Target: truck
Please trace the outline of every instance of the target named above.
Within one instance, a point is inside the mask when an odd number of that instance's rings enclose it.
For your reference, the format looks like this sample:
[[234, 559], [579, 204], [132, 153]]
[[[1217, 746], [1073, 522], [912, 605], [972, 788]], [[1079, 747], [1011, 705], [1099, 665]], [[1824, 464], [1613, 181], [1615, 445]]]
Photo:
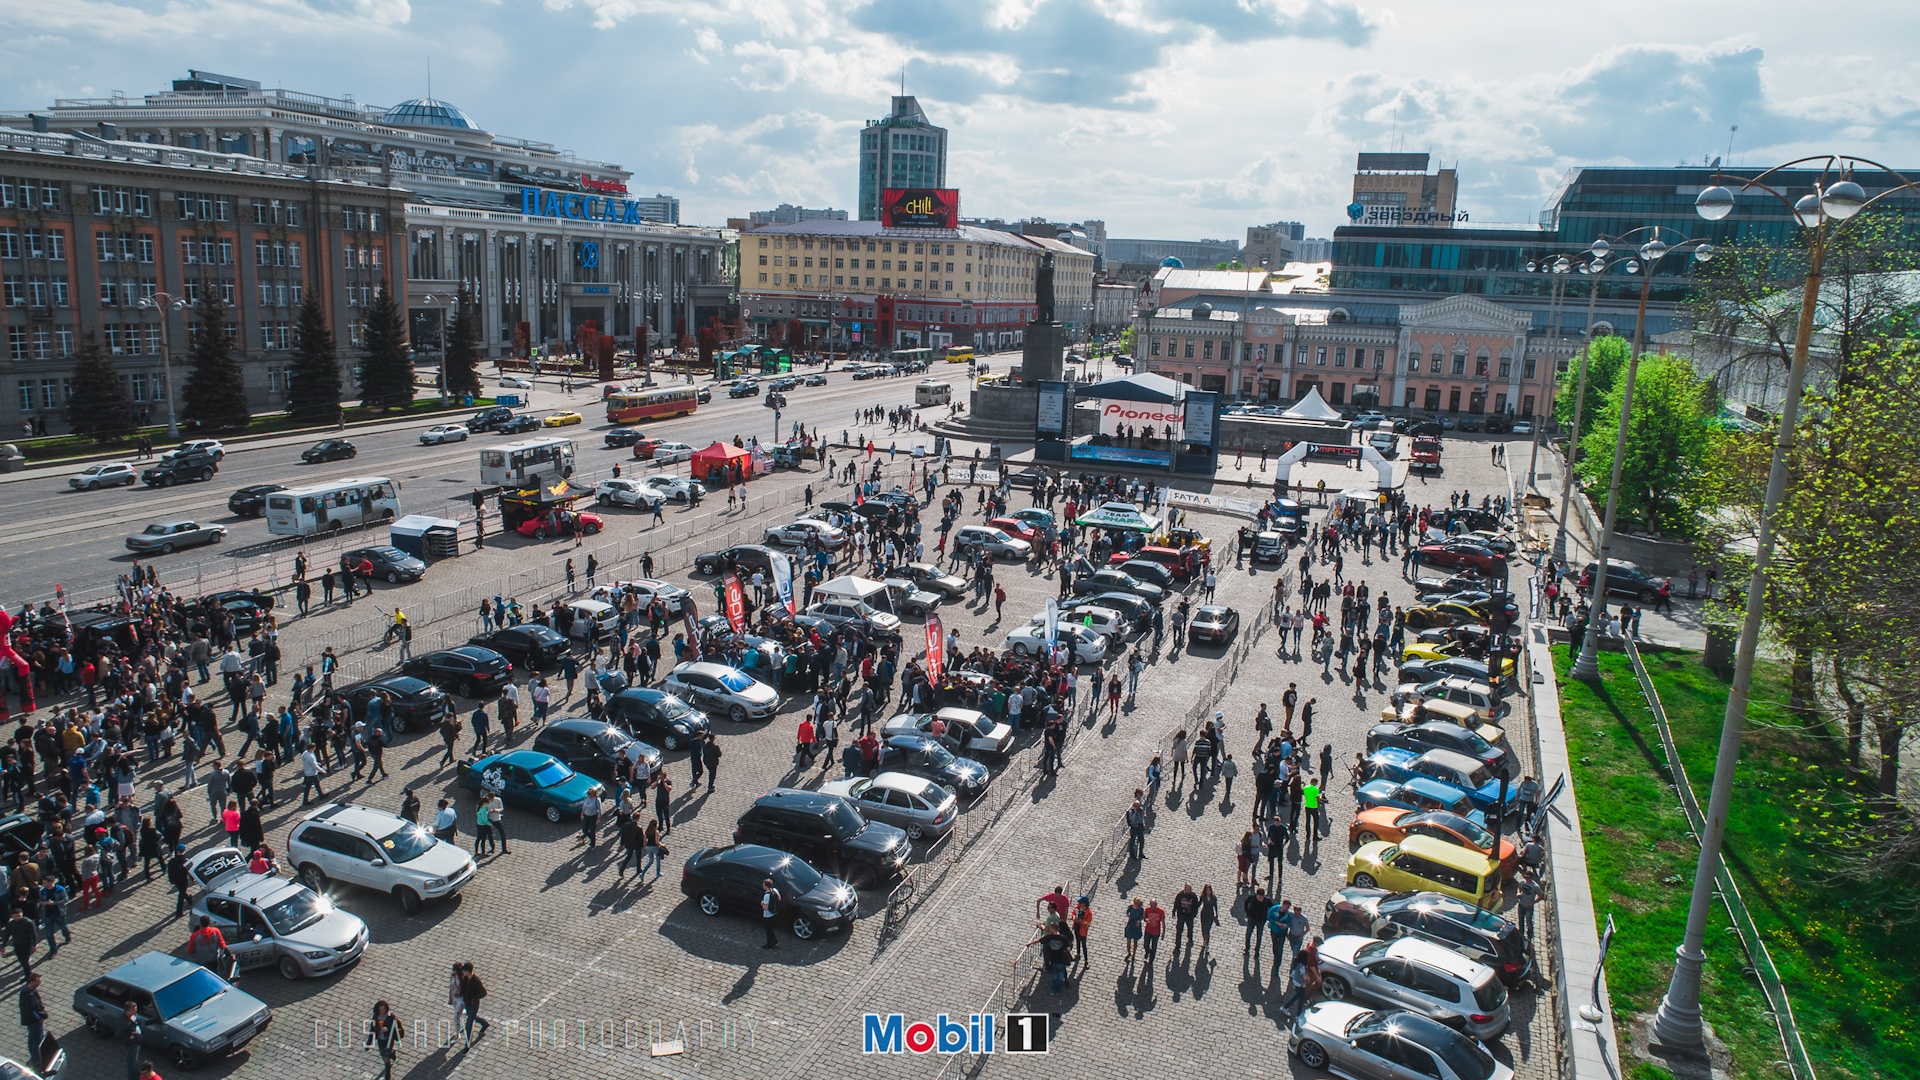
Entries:
[[1437, 470], [1441, 468], [1441, 440], [1430, 436], [1417, 436], [1413, 438], [1409, 455], [1410, 468]]

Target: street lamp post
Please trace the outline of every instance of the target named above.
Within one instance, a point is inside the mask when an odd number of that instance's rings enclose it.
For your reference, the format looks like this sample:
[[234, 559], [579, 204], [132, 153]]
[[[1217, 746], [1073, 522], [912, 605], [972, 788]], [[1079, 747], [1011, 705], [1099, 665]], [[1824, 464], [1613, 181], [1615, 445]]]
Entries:
[[[1785, 395], [1774, 443], [1733, 676], [1729, 690], [1686, 925], [1667, 992], [1656, 1013], [1653, 1026], [1656, 1037], [1666, 1045], [1697, 1050], [1704, 1045], [1700, 993], [1704, 940], [1744, 725], [1764, 606], [1766, 576], [1773, 550], [1773, 520], [1783, 498], [1788, 457], [1797, 439], [1798, 414], [1830, 225], [1844, 221], [1895, 191], [1920, 192], [1920, 186], [1875, 162], [1848, 155], [1822, 155], [1789, 162], [1739, 184], [1739, 191], [1753, 190], [1771, 195], [1787, 205], [1808, 233], [1810, 257]], [[1814, 192], [1792, 201], [1766, 182], [1774, 173], [1809, 162], [1823, 162], [1824, 169]], [[1718, 184], [1701, 190], [1695, 208], [1709, 222], [1723, 219], [1736, 207], [1735, 193]], [[1902, 181], [1869, 199], [1862, 187], [1851, 179], [1856, 164], [1871, 166]]]
[[1567, 520], [1570, 504], [1572, 477], [1583, 416], [1587, 375], [1593, 341], [1593, 328], [1600, 275], [1612, 264], [1603, 257], [1610, 246], [1603, 240], [1597, 240], [1588, 253], [1595, 255], [1591, 262], [1582, 262], [1577, 270], [1592, 277], [1586, 323], [1583, 332], [1585, 343], [1581, 353], [1575, 406], [1560, 500], [1560, 506], [1552, 557], [1563, 565], [1567, 558]]
[[[1554, 293], [1550, 308], [1550, 349], [1549, 362], [1557, 368], [1557, 349], [1561, 311], [1567, 274], [1571, 271], [1572, 264], [1568, 257], [1562, 255], [1544, 267], [1554, 275]], [[1541, 419], [1535, 421], [1528, 469], [1527, 490], [1532, 491], [1537, 469], [1537, 462], [1544, 426], [1544, 413]], [[1528, 262], [1528, 270], [1533, 270], [1541, 264]], [[1524, 355], [1521, 360], [1524, 367]]]
[[[446, 341], [447, 331], [446, 320], [443, 315], [438, 335], [438, 359], [437, 388], [444, 404], [448, 391], [446, 361], [447, 353]], [[427, 294], [417, 298], [421, 303], [431, 305], [458, 298], [443, 297]], [[425, 325], [431, 321], [424, 310], [417, 321]]]
[[1598, 677], [1598, 649], [1600, 625], [1593, 620], [1606, 612], [1609, 552], [1616, 529], [1619, 491], [1631, 414], [1632, 399], [1645, 326], [1645, 314], [1655, 270], [1660, 260], [1668, 254], [1688, 254], [1700, 262], [1712, 258], [1713, 248], [1705, 239], [1689, 238], [1670, 244], [1661, 238], [1663, 232], [1674, 231], [1660, 226], [1646, 226], [1616, 239], [1629, 242], [1643, 234], [1646, 238], [1638, 246], [1639, 259], [1625, 258], [1625, 267], [1629, 273], [1645, 272], [1637, 312], [1634, 337], [1628, 361], [1607, 502], [1592, 586], [1589, 625], [1579, 657], [1570, 671], [1574, 678], [1589, 679]]
[[168, 435], [170, 439], [179, 439], [175, 394], [171, 377], [172, 357], [170, 339], [170, 311], [183, 310], [186, 306], [185, 300], [163, 292], [155, 292], [150, 296], [139, 299], [136, 303], [141, 308], [159, 311], [163, 358], [163, 376], [168, 407]]

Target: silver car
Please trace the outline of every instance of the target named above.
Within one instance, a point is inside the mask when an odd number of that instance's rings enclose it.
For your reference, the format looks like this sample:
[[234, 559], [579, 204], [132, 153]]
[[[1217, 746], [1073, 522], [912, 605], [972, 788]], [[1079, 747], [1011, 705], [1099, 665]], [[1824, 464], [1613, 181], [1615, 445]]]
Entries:
[[1405, 1011], [1371, 1010], [1348, 1001], [1317, 1002], [1295, 1018], [1289, 1031], [1289, 1048], [1313, 1074], [1331, 1073], [1354, 1080], [1401, 1080], [1416, 1076], [1452, 1080], [1512, 1080], [1513, 1070], [1497, 1060], [1481, 1044], [1430, 1018]]
[[998, 528], [990, 526], [964, 526], [956, 531], [952, 542], [955, 552], [962, 552], [974, 549], [985, 551], [991, 557], [1006, 557], [1023, 560], [1029, 557], [1031, 546], [1027, 541], [1013, 537]]
[[679, 664], [664, 678], [661, 688], [698, 708], [726, 715], [735, 723], [771, 719], [779, 705], [778, 695], [772, 688], [736, 668], [716, 663], [692, 661]]
[[203, 966], [163, 952], [150, 951], [84, 984], [74, 991], [73, 1008], [93, 1034], [120, 1042], [128, 1032], [124, 1005], [132, 1000], [138, 1009], [141, 1044], [186, 1070], [235, 1052], [260, 1033], [273, 1019], [269, 1006]]
[[452, 897], [472, 879], [477, 869], [472, 857], [457, 844], [438, 839], [425, 828], [384, 810], [350, 804], [328, 804], [313, 808], [291, 833], [285, 856], [311, 888], [325, 892], [330, 881], [341, 881], [394, 896], [409, 915], [418, 911], [423, 902]]
[[1355, 935], [1339, 935], [1326, 939], [1320, 947], [1322, 987], [1328, 1000], [1352, 1000], [1389, 1009], [1402, 1009], [1433, 1019], [1480, 1039], [1497, 1037], [1509, 1021], [1508, 993], [1493, 969], [1429, 941], [1406, 937], [1383, 941]]
[[194, 924], [203, 915], [222, 932], [238, 969], [273, 966], [288, 980], [326, 975], [358, 962], [368, 943], [368, 928], [359, 917], [334, 907], [331, 901], [294, 879], [248, 871], [249, 858], [235, 847], [219, 847], [197, 853], [187, 867], [201, 891], [193, 905]]
[[125, 538], [125, 547], [136, 552], [155, 552], [169, 554], [178, 549], [194, 546], [219, 543], [225, 537], [226, 527], [218, 525], [203, 526], [191, 520], [174, 520], [150, 524], [142, 532]]
[[[952, 752], [969, 755], [985, 752], [1004, 754], [1011, 749], [1015, 732], [1010, 725], [996, 722], [977, 710], [949, 707], [933, 713], [902, 713], [891, 718], [882, 726], [882, 739], [895, 735], [909, 735], [932, 737], [932, 726], [936, 717], [944, 726], [940, 741]], [[965, 729], [965, 742], [963, 746], [961, 729]]]
[[870, 821], [894, 825], [904, 830], [910, 839], [938, 838], [950, 830], [957, 818], [958, 800], [956, 793], [931, 779], [888, 770], [872, 778], [856, 777], [828, 782], [821, 787], [821, 792], [849, 798], [862, 817]]

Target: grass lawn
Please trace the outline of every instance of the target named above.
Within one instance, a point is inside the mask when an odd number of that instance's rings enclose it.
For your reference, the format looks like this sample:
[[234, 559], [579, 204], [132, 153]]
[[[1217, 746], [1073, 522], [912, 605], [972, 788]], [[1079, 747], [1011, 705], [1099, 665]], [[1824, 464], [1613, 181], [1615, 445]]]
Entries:
[[[115, 444], [101, 445], [90, 438], [74, 435], [17, 441], [15, 445], [29, 461], [36, 463], [113, 452]], [[476, 398], [473, 406], [453, 405], [443, 407], [436, 396], [416, 398], [406, 409], [373, 409], [362, 406], [350, 406], [345, 409], [345, 420], [348, 424], [383, 419], [399, 419], [411, 415], [424, 416], [448, 411], [461, 412], [495, 404], [493, 398]], [[306, 430], [322, 433], [333, 430], [333, 425], [315, 425], [303, 422], [297, 423], [285, 413], [255, 414], [247, 430], [221, 434], [223, 440], [245, 435], [285, 434]], [[153, 439], [156, 453], [175, 444], [167, 436], [167, 426], [163, 423], [141, 428], [135, 436], [119, 444], [119, 448], [130, 451], [139, 433]], [[196, 437], [183, 426], [181, 439]]]
[[[1820, 850], [1802, 839], [1801, 817], [1821, 813], [1820, 783], [1830, 783], [1839, 763], [1836, 749], [1807, 735], [1766, 726], [1764, 718], [1781, 715], [1786, 692], [1783, 672], [1763, 662], [1756, 670], [1751, 716], [1763, 718], [1746, 733], [1729, 816], [1725, 855], [1785, 985], [1810, 1056], [1822, 1080], [1920, 1076], [1920, 1037], [1916, 1037], [1912, 1010], [1920, 983], [1920, 931], [1890, 927], [1848, 889], [1825, 880]], [[1626, 657], [1601, 653], [1604, 681], [1597, 686], [1569, 679], [1565, 646], [1552, 650], [1560, 677], [1566, 732], [1582, 813], [1596, 915], [1617, 923], [1607, 969], [1616, 1019], [1654, 1010], [1665, 990], [1684, 925], [1698, 849], [1669, 784], [1660, 740]], [[1723, 908], [1715, 904], [1708, 934], [1703, 1007], [1708, 1021], [1732, 1050], [1737, 1078], [1778, 1078], [1772, 1063], [1782, 1057], [1778, 1034]], [[1699, 664], [1697, 652], [1650, 650], [1643, 652], [1698, 798], [1706, 801], [1728, 689], [1726, 681]], [[1642, 1065], [1628, 1076], [1640, 1080], [1665, 1073]]]

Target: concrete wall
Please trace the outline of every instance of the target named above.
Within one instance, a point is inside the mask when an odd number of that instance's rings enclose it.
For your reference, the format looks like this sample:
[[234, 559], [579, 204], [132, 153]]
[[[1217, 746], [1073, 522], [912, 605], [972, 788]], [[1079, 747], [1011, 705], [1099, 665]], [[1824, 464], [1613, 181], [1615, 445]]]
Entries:
[[[1686, 575], [1693, 566], [1705, 566], [1716, 561], [1704, 556], [1692, 543], [1664, 541], [1616, 533], [1610, 551], [1610, 560], [1622, 560], [1634, 563], [1650, 575], [1675, 577], [1682, 585]], [[1602, 533], [1601, 508], [1596, 509], [1582, 491], [1577, 489], [1570, 495], [1595, 548]]]
[[974, 418], [984, 421], [1037, 425], [1038, 388], [1030, 386], [1007, 387], [990, 385], [976, 387], [972, 392], [969, 411]]
[[1347, 445], [1352, 443], [1352, 432], [1346, 429], [1334, 429], [1315, 423], [1293, 423], [1282, 420], [1257, 420], [1230, 416], [1220, 418], [1217, 444], [1220, 454], [1230, 454], [1243, 449], [1247, 452], [1257, 453], [1263, 450], [1277, 455], [1290, 443], [1307, 441], [1336, 445]]

